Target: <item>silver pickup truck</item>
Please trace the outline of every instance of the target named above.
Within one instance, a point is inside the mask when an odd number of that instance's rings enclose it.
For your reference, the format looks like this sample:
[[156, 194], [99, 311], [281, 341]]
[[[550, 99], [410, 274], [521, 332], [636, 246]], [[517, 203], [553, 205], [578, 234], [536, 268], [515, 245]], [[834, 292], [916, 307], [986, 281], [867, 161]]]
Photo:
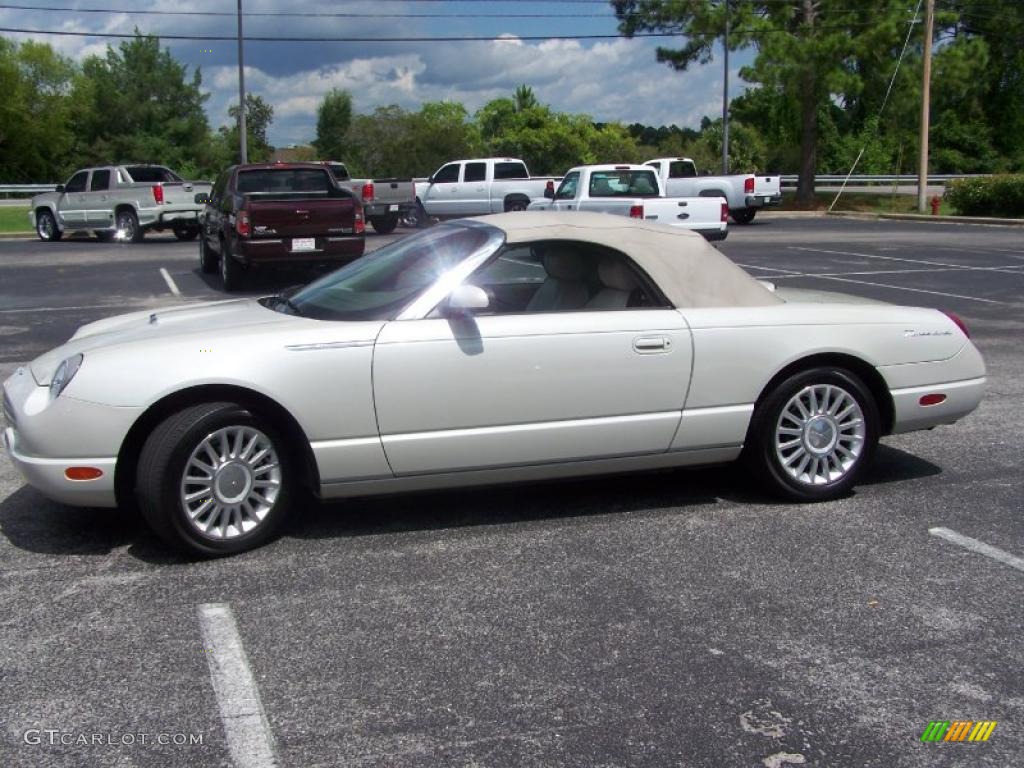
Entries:
[[362, 203], [365, 219], [373, 226], [375, 231], [381, 234], [388, 234], [394, 231], [400, 220], [415, 215], [418, 209], [414, 181], [410, 178], [352, 179], [344, 163], [337, 161], [323, 161], [340, 187], [347, 189]]
[[749, 224], [754, 218], [758, 209], [781, 204], [781, 182], [778, 176], [756, 176], [752, 174], [743, 174], [708, 176], [699, 176], [694, 163], [690, 158], [661, 158], [649, 160], [645, 164], [655, 168], [668, 194], [674, 196], [698, 196], [725, 197], [728, 203], [730, 215], [737, 224]]
[[121, 239], [134, 242], [142, 241], [146, 230], [172, 230], [179, 240], [194, 240], [200, 231], [197, 218], [212, 190], [211, 183], [185, 181], [165, 166], [138, 164], [93, 167], [77, 171], [64, 185], [58, 185], [55, 191], [41, 194], [32, 198], [29, 219], [38, 236], [45, 241], [59, 240], [65, 233], [92, 231], [102, 240]]
[[425, 181], [416, 183], [416, 197], [424, 213], [430, 217], [442, 218], [472, 216], [525, 210], [532, 199], [540, 197], [547, 187], [553, 187], [557, 179], [550, 177], [531, 177], [526, 165], [521, 159], [506, 158], [483, 158], [453, 161], [445, 164]]
[[557, 190], [546, 192], [544, 197], [532, 201], [527, 210], [546, 210], [602, 212], [642, 219], [698, 232], [711, 242], [726, 239], [728, 211], [725, 199], [720, 197], [681, 197], [665, 198], [662, 184], [653, 169], [645, 165], [609, 164], [582, 166], [570, 169], [563, 178]]

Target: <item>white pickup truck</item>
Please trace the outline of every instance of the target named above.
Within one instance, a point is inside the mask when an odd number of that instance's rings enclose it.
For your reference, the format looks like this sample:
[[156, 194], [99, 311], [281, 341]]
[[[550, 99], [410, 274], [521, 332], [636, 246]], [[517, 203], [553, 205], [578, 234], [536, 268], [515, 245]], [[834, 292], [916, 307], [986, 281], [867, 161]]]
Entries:
[[483, 215], [494, 213], [525, 210], [532, 199], [541, 196], [549, 185], [553, 186], [556, 179], [552, 177], [531, 177], [525, 163], [517, 158], [482, 158], [453, 161], [445, 164], [425, 181], [416, 183], [417, 202], [428, 217], [443, 218]]
[[87, 168], [74, 173], [66, 184], [57, 185], [56, 190], [32, 197], [29, 220], [40, 238], [45, 241], [58, 240], [66, 233], [92, 230], [102, 241], [117, 238], [139, 243], [147, 230], [172, 230], [179, 240], [194, 240], [199, 234], [198, 215], [203, 209], [212, 189], [211, 183], [186, 181], [164, 166], [139, 164]]
[[699, 196], [724, 197], [728, 202], [730, 215], [737, 224], [748, 224], [753, 220], [758, 209], [779, 204], [781, 200], [780, 178], [776, 176], [757, 177], [753, 174], [742, 174], [722, 176], [699, 176], [693, 161], [688, 158], [657, 158], [644, 163], [655, 168], [669, 196]]
[[546, 210], [603, 212], [647, 220], [696, 231], [710, 241], [724, 240], [727, 235], [728, 208], [724, 198], [703, 196], [666, 198], [661, 181], [652, 168], [646, 165], [611, 164], [576, 167], [569, 170], [552, 196], [547, 195], [530, 203], [529, 210]]

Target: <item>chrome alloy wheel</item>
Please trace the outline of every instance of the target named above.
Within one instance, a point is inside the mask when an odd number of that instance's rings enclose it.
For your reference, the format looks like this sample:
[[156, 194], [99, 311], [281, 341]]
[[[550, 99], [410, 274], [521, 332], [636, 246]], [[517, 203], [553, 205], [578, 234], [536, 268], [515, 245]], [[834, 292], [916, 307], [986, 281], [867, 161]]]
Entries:
[[56, 228], [56, 224], [51, 214], [44, 214], [37, 217], [37, 234], [44, 240], [49, 240], [53, 238]]
[[839, 386], [828, 384], [817, 384], [805, 387], [790, 398], [781, 412], [775, 428], [775, 451], [782, 468], [799, 483], [811, 486], [834, 483], [849, 473], [857, 463], [865, 444], [865, 419], [861, 406], [851, 394]]
[[259, 526], [273, 508], [281, 491], [282, 475], [280, 463], [271, 440], [262, 432], [249, 426], [229, 426], [207, 435], [192, 452], [185, 466], [180, 486], [180, 502], [192, 526], [208, 538], [231, 539], [249, 533]]

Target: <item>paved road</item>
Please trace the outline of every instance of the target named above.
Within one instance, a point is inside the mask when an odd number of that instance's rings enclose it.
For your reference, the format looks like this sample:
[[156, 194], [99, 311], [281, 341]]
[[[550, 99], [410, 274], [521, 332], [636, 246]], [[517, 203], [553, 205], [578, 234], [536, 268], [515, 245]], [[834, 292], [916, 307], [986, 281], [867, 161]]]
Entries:
[[[1021, 627], [1023, 571], [928, 532], [941, 526], [1022, 558], [1024, 383], [1024, 248], [1017, 233], [997, 228], [845, 220], [768, 218], [732, 231], [722, 250], [763, 279], [955, 310], [966, 319], [991, 368], [991, 392], [977, 413], [959, 425], [886, 440], [865, 483], [846, 500], [811, 506], [773, 504], [733, 468], [681, 471], [523, 487], [426, 494], [308, 508], [286, 536], [262, 550], [215, 563], [172, 559], [136, 520], [122, 514], [60, 507], [23, 486], [4, 458], [0, 464], [0, 766], [231, 766], [230, 738], [269, 732], [272, 759], [282, 766], [944, 766], [1010, 766], [1024, 754]], [[113, 312], [178, 302], [159, 270], [165, 268], [186, 301], [218, 295], [196, 271], [194, 247], [156, 239], [141, 245], [0, 243], [0, 374], [67, 337], [76, 325]], [[999, 724], [985, 744], [922, 744], [917, 737], [934, 720], [996, 720]], [[227, 604], [234, 623], [213, 621], [199, 606]], [[246, 669], [263, 705], [244, 700]], [[80, 733], [117, 744], [75, 744]], [[248, 751], [261, 766], [258, 736]], [[294, 276], [259, 286], [271, 291]]]

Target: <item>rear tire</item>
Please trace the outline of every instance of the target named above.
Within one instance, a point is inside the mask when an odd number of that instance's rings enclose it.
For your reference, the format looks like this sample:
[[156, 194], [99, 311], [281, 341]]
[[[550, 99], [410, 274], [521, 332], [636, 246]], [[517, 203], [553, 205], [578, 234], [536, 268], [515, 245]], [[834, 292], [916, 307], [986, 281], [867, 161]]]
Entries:
[[36, 231], [39, 238], [44, 241], [56, 241], [61, 239], [62, 233], [59, 228], [52, 212], [47, 209], [41, 209], [36, 212]]
[[754, 220], [757, 210], [753, 208], [747, 208], [731, 211], [729, 212], [735, 224], [744, 225], [750, 224]]
[[425, 228], [429, 223], [429, 218], [421, 203], [417, 200], [415, 208], [405, 214], [402, 222], [404, 226], [412, 228]]
[[215, 254], [209, 249], [206, 238], [204, 235], [199, 242], [199, 259], [201, 272], [205, 274], [214, 274], [217, 270], [217, 259]]
[[806, 502], [831, 500], [845, 495], [857, 482], [870, 462], [880, 436], [880, 421], [877, 406], [868, 389], [854, 373], [840, 368], [818, 367], [793, 374], [773, 389], [754, 412], [744, 456], [769, 489], [785, 499]]
[[504, 200], [504, 212], [516, 212], [525, 211], [529, 205], [529, 201], [527, 198], [519, 196], [510, 196]]
[[241, 289], [243, 284], [245, 275], [243, 267], [235, 260], [231, 254], [231, 250], [226, 240], [221, 242], [220, 271], [222, 281], [225, 292], [233, 292]]
[[138, 218], [134, 210], [126, 208], [117, 212], [115, 222], [117, 231], [121, 233], [122, 239], [129, 242], [138, 243], [142, 241], [144, 237], [144, 233], [139, 224]]
[[384, 235], [392, 233], [398, 226], [398, 215], [390, 215], [388, 216], [378, 216], [370, 218], [370, 222], [376, 232]]
[[288, 446], [270, 422], [234, 402], [211, 402], [188, 407], [163, 420], [148, 437], [140, 453], [135, 491], [142, 514], [148, 525], [169, 544], [196, 556], [211, 557], [230, 555], [258, 547], [277, 536], [289, 515], [294, 474], [288, 460]]

